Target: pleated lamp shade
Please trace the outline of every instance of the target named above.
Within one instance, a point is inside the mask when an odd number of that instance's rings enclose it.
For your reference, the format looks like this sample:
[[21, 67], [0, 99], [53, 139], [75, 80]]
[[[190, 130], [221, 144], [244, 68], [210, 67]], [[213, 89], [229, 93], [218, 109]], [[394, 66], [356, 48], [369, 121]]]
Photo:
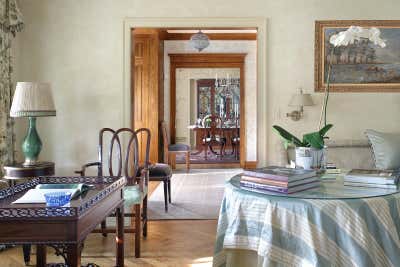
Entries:
[[18, 82], [16, 87], [10, 112], [10, 117], [31, 117], [52, 116], [56, 116], [56, 112], [52, 94], [51, 87], [49, 83], [36, 82]]
[[313, 101], [310, 94], [306, 94], [301, 93], [297, 94], [294, 94], [291, 99], [289, 103], [289, 106], [310, 106], [314, 105]]

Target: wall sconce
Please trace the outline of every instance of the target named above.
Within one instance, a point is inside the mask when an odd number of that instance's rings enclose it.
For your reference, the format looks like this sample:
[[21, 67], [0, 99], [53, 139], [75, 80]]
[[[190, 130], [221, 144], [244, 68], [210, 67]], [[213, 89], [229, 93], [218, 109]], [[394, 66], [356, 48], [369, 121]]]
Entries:
[[286, 117], [291, 117], [293, 121], [297, 121], [301, 119], [303, 116], [303, 107], [306, 106], [313, 106], [314, 104], [310, 94], [303, 94], [303, 92], [301, 88], [300, 87], [300, 91], [298, 94], [294, 94], [291, 99], [288, 106], [292, 106], [299, 107], [299, 110], [295, 110], [291, 112], [286, 114], [288, 116]]

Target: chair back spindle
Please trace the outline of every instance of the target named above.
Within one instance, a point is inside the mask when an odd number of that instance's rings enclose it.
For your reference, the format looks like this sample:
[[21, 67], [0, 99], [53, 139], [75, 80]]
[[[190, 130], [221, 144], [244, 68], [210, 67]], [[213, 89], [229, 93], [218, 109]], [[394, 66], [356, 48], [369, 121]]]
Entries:
[[[150, 145], [151, 137], [150, 130], [145, 128], [140, 128], [135, 131], [129, 128], [121, 128], [117, 130], [114, 130], [110, 128], [102, 128], [99, 133], [98, 158], [98, 176], [103, 176], [105, 163], [107, 163], [108, 171], [107, 175], [114, 177], [119, 177], [123, 175], [127, 178], [129, 184], [136, 184], [137, 180], [137, 175], [139, 170], [141, 164], [144, 169], [148, 170], [149, 164]], [[139, 161], [140, 155], [139, 138], [143, 141], [144, 155], [143, 163]], [[107, 158], [105, 161], [104, 149], [107, 142], [105, 139], [106, 135], [111, 135], [108, 148]], [[122, 147], [122, 141], [124, 134], [126, 137], [127, 145], [123, 151]], [[145, 179], [145, 184], [147, 185], [149, 179]], [[123, 153], [125, 157], [122, 157]]]
[[209, 138], [211, 139], [209, 140], [216, 140], [223, 137], [223, 129], [222, 129], [224, 124], [222, 118], [218, 116], [214, 115], [208, 115], [203, 118], [204, 135], [204, 139]]

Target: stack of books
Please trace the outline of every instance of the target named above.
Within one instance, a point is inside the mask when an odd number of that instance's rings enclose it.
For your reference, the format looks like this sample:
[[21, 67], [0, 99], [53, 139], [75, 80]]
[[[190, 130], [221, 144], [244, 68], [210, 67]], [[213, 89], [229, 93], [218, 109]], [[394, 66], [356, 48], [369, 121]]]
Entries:
[[320, 176], [321, 182], [336, 182], [336, 181], [338, 177], [341, 173], [341, 169], [337, 168], [335, 164], [333, 163], [327, 163], [326, 166], [324, 173]]
[[243, 175], [242, 173], [240, 184], [241, 188], [251, 191], [262, 193], [267, 193], [290, 194], [317, 187], [321, 184], [320, 183], [315, 170], [305, 170], [271, 166], [271, 167], [262, 168], [251, 170], [244, 170]]
[[392, 189], [397, 189], [399, 178], [400, 173], [398, 171], [388, 170], [372, 170], [354, 169], [344, 176], [344, 186], [365, 187], [375, 188]]

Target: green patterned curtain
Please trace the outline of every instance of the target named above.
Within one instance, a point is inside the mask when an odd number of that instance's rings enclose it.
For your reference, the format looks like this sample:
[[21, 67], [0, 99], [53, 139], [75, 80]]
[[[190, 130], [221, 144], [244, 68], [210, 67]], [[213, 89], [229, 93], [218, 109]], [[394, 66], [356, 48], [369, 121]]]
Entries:
[[11, 75], [13, 71], [11, 57], [11, 49], [12, 39], [15, 37], [16, 33], [22, 30], [23, 24], [20, 11], [17, 6], [16, 0], [0, 0], [0, 173], [2, 176], [4, 164], [10, 163], [14, 161], [14, 143], [13, 120], [10, 118], [9, 113], [12, 101], [13, 91], [13, 86], [11, 82]]

